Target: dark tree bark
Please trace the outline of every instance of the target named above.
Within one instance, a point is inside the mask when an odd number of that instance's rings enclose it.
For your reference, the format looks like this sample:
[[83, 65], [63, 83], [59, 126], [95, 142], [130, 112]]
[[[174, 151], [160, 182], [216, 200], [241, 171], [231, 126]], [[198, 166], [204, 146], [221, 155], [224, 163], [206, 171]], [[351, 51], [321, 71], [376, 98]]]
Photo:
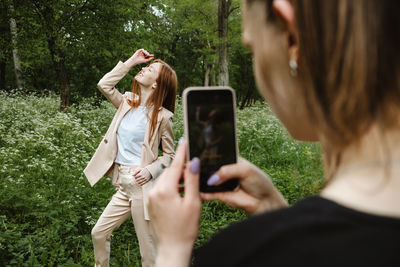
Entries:
[[244, 107], [248, 106], [250, 99], [251, 101], [252, 91], [250, 87], [248, 87], [245, 97], [242, 99], [241, 104], [239, 109], [243, 109]]
[[55, 28], [56, 23], [54, 11], [52, 7], [48, 5], [44, 2], [35, 2], [35, 6], [38, 14], [42, 20], [42, 24], [46, 30], [47, 43], [50, 53], [52, 61], [53, 66], [57, 76], [60, 92], [60, 110], [65, 111], [70, 105], [70, 90], [68, 73], [65, 64], [65, 60], [66, 56], [62, 49], [58, 44], [58, 29]]
[[0, 89], [5, 89], [6, 87], [6, 81], [5, 77], [6, 73], [6, 61], [5, 59], [1, 59], [0, 62]]
[[0, 4], [0, 90], [6, 88], [6, 66], [10, 53], [10, 44], [10, 36], [9, 27], [8, 12], [8, 8], [7, 3], [3, 2], [5, 3]]
[[228, 19], [230, 12], [230, 8], [232, 1], [230, 0], [218, 0], [218, 34], [220, 43], [219, 44], [219, 66], [218, 85], [229, 85], [229, 71], [228, 64], [229, 66], [228, 57], [228, 43], [227, 39], [228, 29]]
[[70, 106], [70, 90], [68, 74], [67, 70], [65, 66], [65, 56], [63, 52], [57, 46], [55, 38], [51, 37], [52, 38], [48, 38], [48, 47], [50, 51], [51, 56], [54, 68], [56, 72], [60, 88], [60, 97], [61, 95], [60, 104], [60, 109], [64, 111]]

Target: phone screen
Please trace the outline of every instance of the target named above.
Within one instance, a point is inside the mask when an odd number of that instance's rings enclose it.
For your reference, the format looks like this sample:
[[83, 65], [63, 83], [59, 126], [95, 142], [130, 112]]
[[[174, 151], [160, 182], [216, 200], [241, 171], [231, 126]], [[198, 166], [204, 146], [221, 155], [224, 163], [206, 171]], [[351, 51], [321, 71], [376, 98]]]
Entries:
[[194, 156], [200, 158], [201, 165], [200, 174], [200, 191], [205, 192], [211, 192], [233, 190], [237, 185], [237, 180], [234, 179], [218, 186], [207, 186], [207, 179], [218, 170], [223, 165], [236, 163], [237, 157], [237, 151], [235, 125], [235, 112], [233, 91], [228, 89], [199, 89], [201, 90], [191, 89], [186, 94], [186, 116], [189, 144], [189, 155], [191, 160]]

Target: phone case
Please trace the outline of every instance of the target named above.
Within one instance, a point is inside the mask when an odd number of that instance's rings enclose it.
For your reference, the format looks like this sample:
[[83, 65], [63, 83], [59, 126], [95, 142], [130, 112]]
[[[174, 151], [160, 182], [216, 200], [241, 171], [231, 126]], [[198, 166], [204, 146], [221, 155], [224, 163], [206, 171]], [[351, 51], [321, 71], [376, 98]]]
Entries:
[[[234, 157], [236, 163], [238, 160], [238, 148], [236, 128], [237, 128], [236, 123], [236, 98], [235, 93], [233, 89], [227, 86], [213, 86], [211, 87], [190, 87], [185, 89], [183, 93], [183, 98], [184, 120], [184, 130], [185, 138], [189, 144], [191, 142], [189, 133], [189, 129], [188, 102], [187, 98], [190, 93], [194, 91], [212, 91], [225, 90], [229, 91], [232, 96], [233, 119], [233, 123], [234, 149], [235, 153]], [[201, 181], [201, 192], [213, 192], [233, 190], [237, 185], [237, 180], [233, 179], [225, 183], [218, 186], [206, 186]], [[190, 161], [190, 145], [188, 147], [187, 160]]]

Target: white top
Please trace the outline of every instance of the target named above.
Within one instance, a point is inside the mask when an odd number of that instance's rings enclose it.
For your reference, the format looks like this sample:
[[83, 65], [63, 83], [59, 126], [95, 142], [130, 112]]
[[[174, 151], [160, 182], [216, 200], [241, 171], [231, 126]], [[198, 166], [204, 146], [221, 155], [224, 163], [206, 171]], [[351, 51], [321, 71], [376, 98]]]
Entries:
[[145, 131], [148, 121], [146, 114], [146, 106], [139, 106], [136, 108], [131, 110], [122, 118], [121, 122], [117, 131], [117, 139], [118, 149], [117, 156], [115, 162], [122, 165], [133, 166], [139, 166], [141, 163], [141, 154], [142, 146], [144, 139]]

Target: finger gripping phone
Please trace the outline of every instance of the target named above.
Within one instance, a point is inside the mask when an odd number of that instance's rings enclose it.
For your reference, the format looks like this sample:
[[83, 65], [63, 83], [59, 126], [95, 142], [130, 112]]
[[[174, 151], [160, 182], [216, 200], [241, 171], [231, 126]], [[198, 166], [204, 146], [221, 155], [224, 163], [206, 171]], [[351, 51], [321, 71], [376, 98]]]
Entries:
[[236, 107], [235, 94], [231, 87], [190, 87], [184, 90], [183, 95], [184, 116], [185, 124], [185, 137], [188, 142], [188, 161], [197, 156], [200, 160], [200, 192], [210, 192], [229, 191], [235, 189], [238, 183], [237, 179], [231, 179], [221, 185], [215, 186], [208, 186], [207, 182], [210, 176], [216, 172], [222, 165], [237, 163], [238, 151], [236, 132]]

